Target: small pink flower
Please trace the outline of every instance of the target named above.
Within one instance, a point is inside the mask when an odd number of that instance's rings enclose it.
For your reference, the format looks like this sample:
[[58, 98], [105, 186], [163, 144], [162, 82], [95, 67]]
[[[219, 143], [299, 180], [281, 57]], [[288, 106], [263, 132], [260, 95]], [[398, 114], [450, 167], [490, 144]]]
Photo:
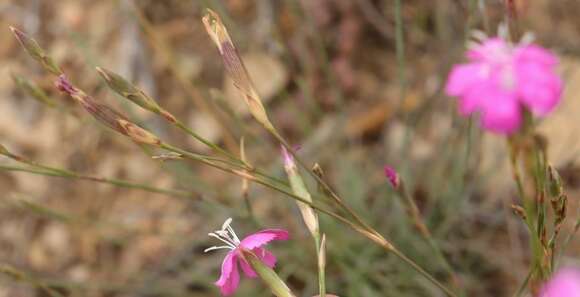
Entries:
[[400, 183], [400, 179], [398, 174], [395, 169], [389, 166], [384, 166], [384, 173], [391, 185], [395, 190], [398, 189]]
[[555, 71], [558, 61], [556, 56], [547, 50], [539, 46], [525, 42], [513, 45], [498, 37], [486, 39], [470, 48], [467, 53], [468, 63], [454, 66], [448, 78], [446, 86], [446, 94], [460, 98], [459, 107], [460, 113], [467, 116], [475, 112], [481, 113], [481, 121], [484, 128], [493, 132], [504, 134], [510, 134], [518, 130], [522, 121], [522, 114], [524, 107], [537, 116], [544, 116], [553, 110], [561, 98], [562, 86], [562, 81]]
[[549, 282], [543, 287], [541, 292], [540, 297], [580, 297], [580, 270], [572, 268], [564, 268], [559, 270]]
[[216, 246], [206, 249], [205, 252], [220, 249], [228, 249], [230, 250], [224, 259], [222, 264], [220, 277], [214, 284], [220, 288], [221, 293], [225, 296], [233, 294], [238, 287], [240, 278], [238, 268], [238, 263], [245, 275], [254, 279], [257, 275], [250, 265], [243, 257], [242, 251], [248, 251], [252, 252], [267, 266], [271, 268], [275, 266], [276, 262], [276, 258], [273, 254], [262, 247], [271, 241], [276, 240], [287, 240], [289, 236], [287, 231], [280, 229], [265, 229], [249, 235], [242, 240], [240, 240], [230, 225], [232, 220], [230, 217], [223, 225], [222, 229], [208, 234], [209, 236], [214, 237], [226, 244], [223, 246]]

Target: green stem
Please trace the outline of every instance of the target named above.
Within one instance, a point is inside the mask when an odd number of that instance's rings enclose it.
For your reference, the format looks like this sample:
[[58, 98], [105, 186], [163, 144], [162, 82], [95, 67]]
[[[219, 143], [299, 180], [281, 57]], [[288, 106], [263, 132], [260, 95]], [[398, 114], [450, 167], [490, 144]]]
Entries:
[[137, 183], [130, 182], [125, 180], [107, 178], [84, 175], [74, 172], [66, 170], [54, 168], [56, 170], [46, 169], [38, 169], [16, 166], [0, 165], [0, 170], [24, 172], [41, 175], [71, 179], [77, 179], [109, 184], [121, 187], [127, 188], [144, 190], [144, 191], [172, 196], [181, 198], [185, 198], [193, 200], [204, 200], [203, 196], [197, 195], [197, 194], [185, 191], [159, 188], [154, 187]]
[[221, 154], [226, 157], [232, 160], [237, 162], [241, 165], [251, 168], [251, 166], [242, 160], [208, 140], [203, 137], [199, 135], [189, 128], [182, 122], [178, 120], [172, 123], [180, 129], [197, 140], [213, 150], [215, 152]]
[[458, 296], [444, 285], [442, 284], [431, 275], [404, 254], [398, 250], [396, 249], [392, 249], [391, 252], [401, 260], [407, 264], [417, 272], [428, 280], [435, 285], [449, 296], [453, 297], [457, 297]]
[[[320, 236], [319, 234], [315, 236], [313, 236], [316, 249], [317, 258], [318, 262], [318, 271], [319, 293], [319, 297], [326, 297], [325, 271], [325, 266], [320, 264], [321, 258], [321, 254], [325, 252], [320, 249], [322, 248], [321, 243]], [[325, 261], [325, 258], [321, 260]]]

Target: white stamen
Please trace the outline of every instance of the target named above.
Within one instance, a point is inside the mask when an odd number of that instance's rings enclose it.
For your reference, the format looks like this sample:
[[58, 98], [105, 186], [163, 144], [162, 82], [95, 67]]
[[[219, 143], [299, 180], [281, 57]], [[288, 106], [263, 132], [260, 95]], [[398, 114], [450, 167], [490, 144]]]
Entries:
[[239, 238], [231, 226], [228, 225], [227, 227], [229, 232], [230, 232], [233, 237], [235, 243], [239, 245], [240, 244], [240, 240]]
[[222, 249], [228, 249], [232, 250], [232, 247], [230, 246], [211, 246], [213, 247], [206, 248], [204, 251], [204, 253], [206, 253], [210, 251]]
[[520, 40], [520, 45], [527, 45], [531, 44], [535, 40], [535, 36], [534, 33], [530, 32], [526, 32], [522, 37]]
[[204, 252], [220, 249], [228, 249], [233, 250], [237, 248], [241, 243], [239, 238], [231, 226], [232, 218], [228, 218], [224, 223], [221, 230], [218, 230], [208, 234], [208, 236], [213, 237], [221, 241], [227, 245], [225, 246], [214, 246], [206, 249]]
[[498, 36], [505, 40], [511, 40], [511, 37], [508, 25], [504, 22], [503, 22], [499, 24], [498, 29]]
[[209, 233], [208, 235], [217, 239], [225, 243], [229, 246], [233, 248], [236, 248], [236, 246], [233, 242], [229, 241], [229, 238], [225, 238], [218, 235], [214, 233]]
[[222, 231], [229, 227], [232, 221], [232, 218], [228, 218], [224, 223], [222, 226], [222, 230], [221, 228]]
[[473, 38], [478, 41], [481, 42], [487, 39], [488, 39], [488, 37], [486, 33], [482, 31], [478, 30], [473, 30], [472, 33], [471, 32]]

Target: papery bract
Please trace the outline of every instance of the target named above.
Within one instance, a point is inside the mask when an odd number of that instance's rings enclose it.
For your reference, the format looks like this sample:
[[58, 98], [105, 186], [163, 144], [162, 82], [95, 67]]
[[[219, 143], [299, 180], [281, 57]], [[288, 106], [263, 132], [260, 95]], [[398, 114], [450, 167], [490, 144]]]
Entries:
[[482, 126], [486, 129], [496, 133], [510, 134], [518, 130], [522, 123], [524, 107], [534, 115], [540, 117], [545, 116], [553, 110], [560, 100], [562, 88], [562, 81], [555, 71], [558, 62], [557, 57], [542, 47], [524, 42], [513, 45], [500, 38], [496, 37], [484, 40], [480, 43], [473, 46], [467, 52], [468, 63], [454, 66], [449, 75], [445, 90], [448, 95], [459, 97], [459, 110], [461, 114], [467, 116], [475, 112], [480, 113]]
[[280, 229], [265, 229], [249, 235], [240, 240], [230, 226], [231, 219], [228, 219], [222, 227], [222, 229], [209, 234], [209, 235], [218, 239], [226, 244], [225, 246], [216, 246], [206, 249], [206, 252], [211, 250], [222, 249], [228, 249], [230, 250], [224, 259], [222, 265], [220, 278], [214, 283], [219, 287], [221, 292], [224, 296], [228, 296], [234, 293], [239, 284], [240, 277], [238, 268], [238, 264], [246, 276], [253, 278], [257, 276], [257, 274], [248, 262], [244, 259], [243, 252], [251, 252], [267, 266], [271, 268], [275, 266], [276, 262], [276, 257], [270, 252], [263, 248], [263, 246], [274, 240], [287, 240], [289, 236], [287, 231]]

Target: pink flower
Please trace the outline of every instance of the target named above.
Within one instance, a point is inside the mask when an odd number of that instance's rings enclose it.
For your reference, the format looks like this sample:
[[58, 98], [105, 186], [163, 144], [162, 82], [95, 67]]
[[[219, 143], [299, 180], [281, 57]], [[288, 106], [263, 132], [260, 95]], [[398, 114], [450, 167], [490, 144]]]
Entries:
[[251, 278], [255, 278], [257, 274], [250, 265], [244, 258], [242, 252], [252, 252], [267, 266], [271, 268], [275, 266], [276, 258], [273, 254], [261, 247], [273, 240], [287, 240], [289, 236], [287, 231], [280, 229], [265, 229], [249, 235], [242, 240], [240, 240], [230, 225], [232, 220], [230, 217], [223, 225], [222, 229], [208, 234], [227, 244], [223, 246], [216, 246], [206, 249], [205, 252], [220, 249], [228, 249], [230, 250], [224, 259], [222, 264], [220, 277], [215, 283], [220, 289], [221, 293], [225, 296], [233, 294], [238, 287], [240, 278], [238, 268], [239, 264], [245, 275]]
[[460, 113], [466, 116], [476, 112], [481, 113], [481, 123], [484, 128], [493, 132], [504, 134], [510, 134], [518, 130], [522, 121], [522, 114], [524, 107], [536, 116], [544, 116], [553, 110], [560, 100], [562, 88], [562, 81], [555, 71], [558, 61], [556, 56], [540, 46], [524, 42], [513, 45], [498, 37], [486, 39], [470, 48], [467, 53], [468, 63], [454, 66], [448, 78], [445, 91], [448, 95], [460, 97], [459, 108]]
[[384, 173], [391, 185], [395, 190], [398, 189], [400, 183], [400, 179], [398, 174], [395, 169], [389, 166], [384, 166]]
[[580, 270], [572, 268], [564, 268], [559, 270], [551, 280], [543, 287], [541, 292], [540, 297], [580, 297]]

